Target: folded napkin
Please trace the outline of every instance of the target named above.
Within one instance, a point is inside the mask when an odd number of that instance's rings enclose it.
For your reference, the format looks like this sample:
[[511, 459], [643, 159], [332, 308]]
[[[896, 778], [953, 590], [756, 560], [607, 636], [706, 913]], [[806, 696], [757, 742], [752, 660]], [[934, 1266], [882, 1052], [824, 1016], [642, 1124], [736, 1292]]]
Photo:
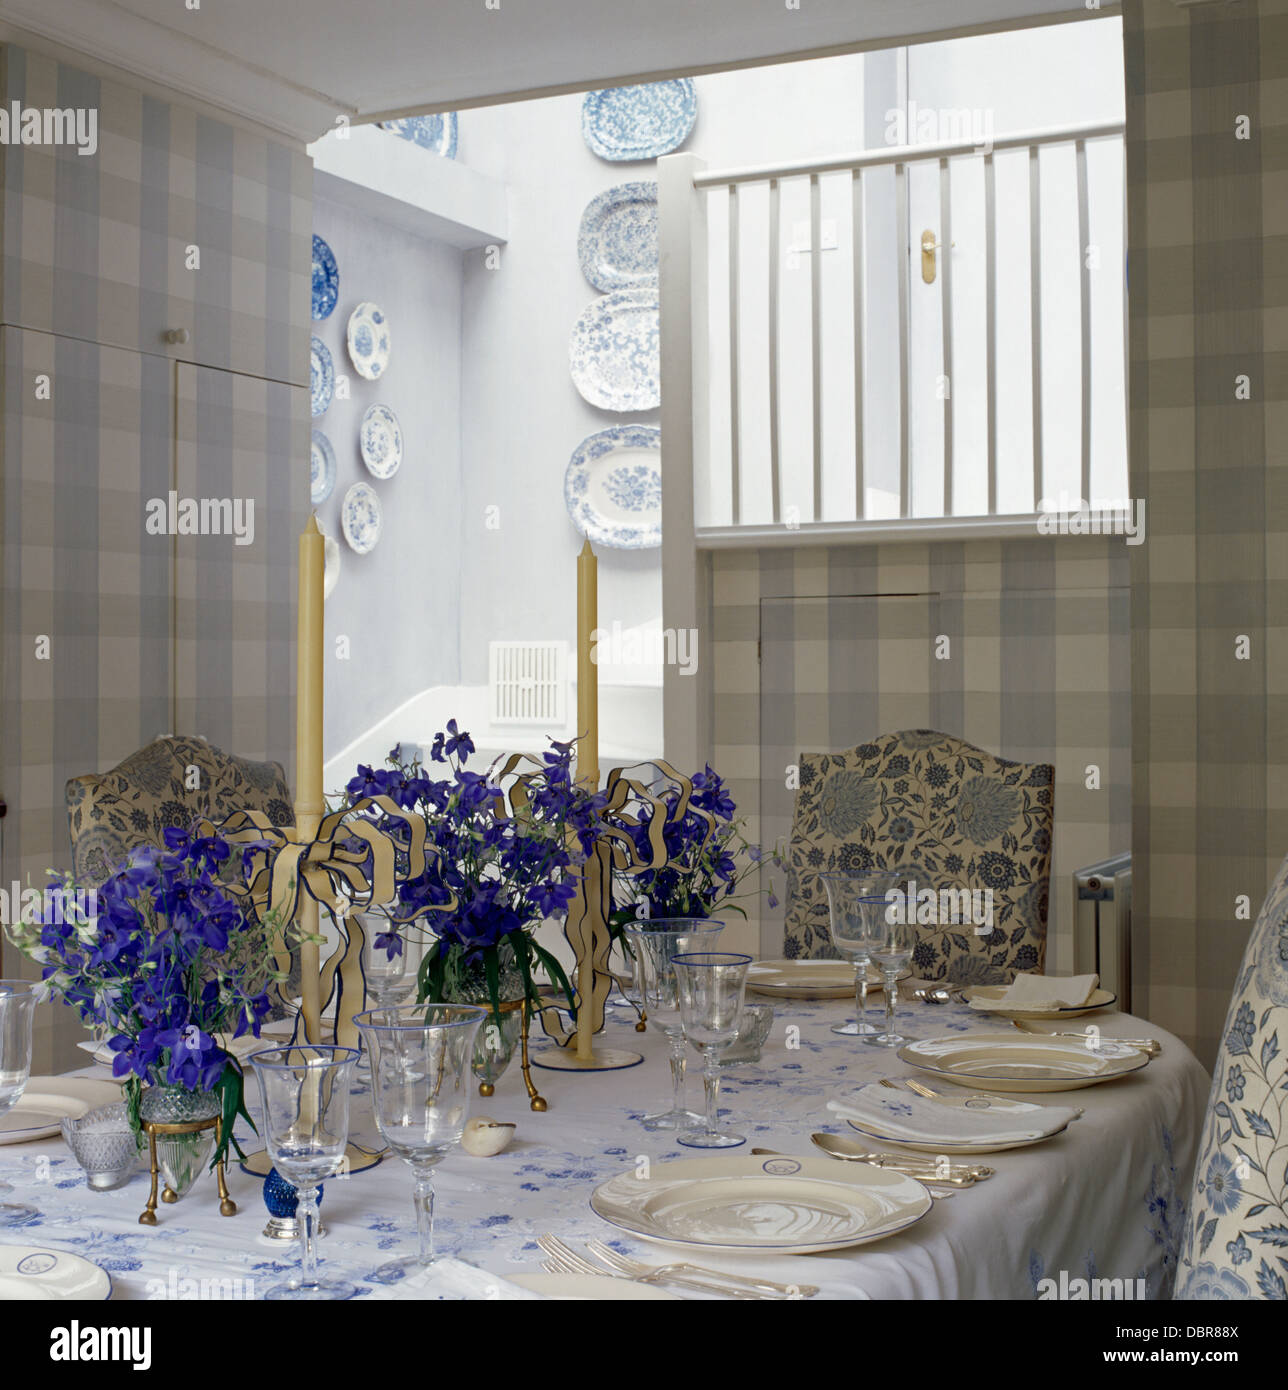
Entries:
[[1087, 1002], [1099, 985], [1099, 977], [1095, 973], [1066, 977], [1055, 977], [1019, 972], [1002, 997], [994, 999], [973, 999], [970, 1006], [983, 1010], [1001, 1008], [1019, 1008], [1039, 1010], [1081, 1006]]
[[911, 1092], [895, 1091], [874, 1082], [827, 1103], [827, 1109], [844, 1119], [857, 1121], [892, 1141], [907, 1140], [925, 1144], [944, 1143], [1006, 1142], [1050, 1135], [1065, 1127], [1078, 1112], [1070, 1107], [1036, 1106], [1031, 1110], [977, 1109], [928, 1099]]
[[542, 1296], [507, 1280], [454, 1258], [441, 1257], [427, 1268], [391, 1284], [375, 1284], [363, 1301], [422, 1300], [539, 1300]]

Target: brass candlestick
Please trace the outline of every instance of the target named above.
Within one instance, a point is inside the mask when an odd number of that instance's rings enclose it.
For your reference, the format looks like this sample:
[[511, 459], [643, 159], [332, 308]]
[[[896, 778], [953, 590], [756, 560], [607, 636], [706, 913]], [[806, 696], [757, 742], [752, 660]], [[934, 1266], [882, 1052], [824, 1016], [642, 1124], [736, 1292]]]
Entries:
[[[216, 1149], [222, 1145], [222, 1121], [220, 1115], [205, 1119], [168, 1123], [157, 1122], [144, 1119], [140, 1121], [149, 1143], [151, 1187], [145, 1210], [139, 1217], [139, 1223], [151, 1226], [157, 1225], [156, 1211], [158, 1191], [159, 1169], [156, 1140], [158, 1135], [179, 1135], [200, 1133], [213, 1126], [215, 1131]], [[237, 1206], [231, 1198], [226, 1183], [225, 1160], [222, 1154], [216, 1164], [217, 1181], [220, 1198], [220, 1215], [231, 1216], [237, 1213]], [[179, 1199], [167, 1183], [161, 1198], [165, 1203], [176, 1203]]]

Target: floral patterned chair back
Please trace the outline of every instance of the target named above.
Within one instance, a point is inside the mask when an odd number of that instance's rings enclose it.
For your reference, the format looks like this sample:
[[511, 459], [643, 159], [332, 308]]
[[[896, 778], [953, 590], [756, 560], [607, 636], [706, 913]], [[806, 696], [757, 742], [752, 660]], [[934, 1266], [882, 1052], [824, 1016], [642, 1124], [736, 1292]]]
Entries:
[[1243, 957], [1216, 1062], [1181, 1245], [1173, 1297], [1186, 1300], [1285, 1300], [1288, 1296], [1288, 1137], [1285, 1125], [1288, 1120], [1288, 860], [1286, 856], [1265, 899]]
[[165, 736], [130, 756], [108, 772], [72, 778], [65, 786], [74, 873], [78, 882], [90, 887], [102, 883], [131, 850], [147, 844], [162, 845], [165, 828], [186, 827], [200, 814], [218, 822], [238, 808], [261, 811], [276, 825], [292, 825], [294, 813], [283, 767], [278, 762], [258, 762], [232, 756], [197, 738]]
[[928, 729], [890, 733], [848, 752], [803, 754], [788, 858], [785, 954], [790, 958], [831, 957], [827, 895], [819, 874], [830, 870], [913, 869], [918, 889], [982, 890], [992, 890], [992, 929], [979, 932], [973, 922], [921, 926], [912, 967], [918, 977], [976, 984], [1009, 982], [1017, 971], [1042, 971], [1045, 953], [1053, 815], [1053, 767], [1003, 760], [959, 738]]

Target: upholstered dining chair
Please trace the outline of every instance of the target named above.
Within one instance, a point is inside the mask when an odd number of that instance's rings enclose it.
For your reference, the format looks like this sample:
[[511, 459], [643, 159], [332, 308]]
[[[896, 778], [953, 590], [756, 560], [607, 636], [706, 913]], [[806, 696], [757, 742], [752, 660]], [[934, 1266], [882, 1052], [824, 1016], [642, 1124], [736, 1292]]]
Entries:
[[1244, 953], [1226, 1020], [1198, 1152], [1190, 1202], [1185, 1215], [1173, 1298], [1187, 1300], [1285, 1300], [1288, 1296], [1288, 1060], [1288, 857], [1284, 859], [1266, 897]]
[[131, 850], [147, 844], [161, 845], [167, 827], [188, 827], [198, 815], [218, 822], [237, 809], [259, 810], [276, 826], [293, 824], [294, 813], [283, 767], [278, 762], [259, 762], [232, 756], [198, 738], [163, 735], [107, 772], [74, 777], [65, 785], [74, 874], [78, 882], [91, 887], [102, 883]]
[[920, 977], [966, 984], [1008, 983], [1018, 971], [1042, 971], [1045, 953], [1053, 816], [1053, 766], [1004, 760], [955, 736], [931, 729], [890, 733], [845, 752], [800, 754], [800, 778], [788, 855], [785, 954], [790, 958], [833, 956], [828, 927], [828, 902], [820, 874], [833, 870], [908, 869], [920, 889], [992, 890], [992, 931], [977, 932], [975, 924], [943, 922], [919, 927], [912, 971]]

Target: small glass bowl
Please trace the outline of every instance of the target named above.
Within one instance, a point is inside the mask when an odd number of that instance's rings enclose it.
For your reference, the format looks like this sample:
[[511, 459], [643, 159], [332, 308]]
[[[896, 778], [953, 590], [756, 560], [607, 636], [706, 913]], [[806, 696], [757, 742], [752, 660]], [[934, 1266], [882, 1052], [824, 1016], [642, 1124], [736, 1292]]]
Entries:
[[61, 1122], [62, 1134], [78, 1163], [86, 1173], [88, 1185], [92, 1190], [107, 1191], [123, 1186], [134, 1173], [138, 1160], [138, 1148], [135, 1134], [130, 1125], [126, 1105], [121, 1102], [93, 1109], [79, 1118], [64, 1118]]
[[734, 1043], [719, 1056], [719, 1065], [724, 1066], [758, 1062], [772, 1026], [774, 1015], [773, 1005], [767, 1004], [751, 1004], [744, 1006], [737, 1037]]

